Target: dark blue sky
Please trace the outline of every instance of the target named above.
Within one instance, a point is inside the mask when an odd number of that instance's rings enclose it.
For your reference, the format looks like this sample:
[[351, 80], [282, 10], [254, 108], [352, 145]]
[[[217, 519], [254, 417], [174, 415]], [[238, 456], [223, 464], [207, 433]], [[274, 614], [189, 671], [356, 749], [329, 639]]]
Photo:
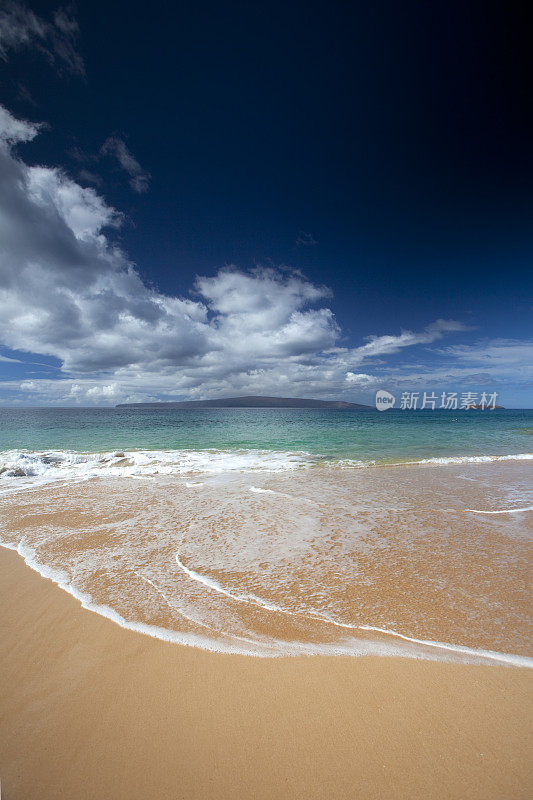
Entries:
[[[188, 296], [196, 275], [213, 276], [222, 265], [288, 267], [301, 270], [310, 282], [330, 286], [334, 296], [328, 302], [342, 331], [338, 345], [360, 347], [367, 336], [399, 335], [401, 328], [416, 332], [439, 318], [458, 320], [476, 332], [451, 336], [448, 344], [522, 340], [531, 336], [532, 181], [530, 45], [523, 4], [387, 2], [363, 3], [288, 2], [226, 3], [107, 3], [92, 1], [75, 6], [79, 35], [75, 46], [85, 64], [85, 76], [49, 64], [38, 48], [14, 48], [1, 68], [4, 106], [16, 117], [48, 123], [48, 129], [16, 151], [29, 164], [61, 165], [81, 186], [92, 186], [126, 216], [122, 228], [113, 234], [145, 280], [166, 295]], [[123, 141], [150, 178], [148, 191], [135, 193], [117, 161], [99, 152], [109, 136]], [[41, 19], [52, 19], [56, 3], [31, 3], [30, 7]], [[528, 391], [522, 387], [515, 396], [524, 401]], [[42, 352], [62, 364], [51, 348]]]

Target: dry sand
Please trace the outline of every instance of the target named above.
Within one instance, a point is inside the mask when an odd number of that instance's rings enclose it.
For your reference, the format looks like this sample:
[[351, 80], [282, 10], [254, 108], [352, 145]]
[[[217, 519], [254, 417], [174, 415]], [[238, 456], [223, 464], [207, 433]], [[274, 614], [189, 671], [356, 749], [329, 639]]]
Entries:
[[533, 672], [510, 667], [443, 664], [404, 659], [318, 657], [267, 659], [213, 654], [160, 641], [121, 628], [94, 613], [82, 609], [75, 599], [28, 568], [16, 553], [0, 549], [0, 771], [3, 800], [48, 800], [52, 798], [115, 800], [217, 799], [348, 798], [499, 800], [533, 797], [531, 696]]

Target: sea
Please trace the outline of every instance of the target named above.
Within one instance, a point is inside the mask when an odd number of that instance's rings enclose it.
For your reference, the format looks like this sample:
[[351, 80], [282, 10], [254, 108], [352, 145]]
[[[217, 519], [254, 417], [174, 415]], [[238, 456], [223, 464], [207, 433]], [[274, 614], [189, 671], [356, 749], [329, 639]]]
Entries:
[[83, 606], [127, 628], [173, 643], [246, 656], [395, 656], [521, 666], [533, 666], [531, 603], [531, 540], [533, 536], [533, 410], [406, 411], [365, 411], [322, 409], [146, 409], [126, 408], [0, 408], [0, 545], [17, 550], [29, 566], [77, 598]]

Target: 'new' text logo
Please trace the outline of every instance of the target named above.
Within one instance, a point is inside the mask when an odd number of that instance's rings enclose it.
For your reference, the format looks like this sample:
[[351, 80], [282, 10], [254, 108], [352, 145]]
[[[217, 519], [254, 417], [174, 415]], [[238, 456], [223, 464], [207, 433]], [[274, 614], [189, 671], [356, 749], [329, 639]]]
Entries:
[[395, 403], [395, 396], [388, 392], [384, 390], [378, 390], [376, 394], [375, 403], [377, 410], [382, 411], [389, 409], [394, 407]]

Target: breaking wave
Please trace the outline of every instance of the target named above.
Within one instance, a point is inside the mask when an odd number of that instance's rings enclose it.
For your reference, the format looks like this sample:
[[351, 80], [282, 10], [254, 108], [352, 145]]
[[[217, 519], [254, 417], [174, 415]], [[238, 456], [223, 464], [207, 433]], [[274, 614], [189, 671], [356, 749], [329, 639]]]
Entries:
[[[421, 459], [414, 461], [385, 462], [379, 463], [374, 460], [334, 459], [304, 451], [282, 451], [253, 449], [231, 450], [208, 449], [204, 450], [134, 450], [99, 452], [80, 452], [64, 450], [35, 451], [21, 450], [8, 450], [0, 453], [0, 482], [1, 492], [57, 481], [78, 481], [101, 477], [149, 478], [157, 475], [220, 474], [236, 472], [259, 472], [272, 473], [296, 470], [317, 466], [350, 469], [380, 466], [479, 464], [494, 462], [533, 460], [533, 453], [494, 455], [447, 456]], [[260, 491], [255, 486], [251, 491]]]

